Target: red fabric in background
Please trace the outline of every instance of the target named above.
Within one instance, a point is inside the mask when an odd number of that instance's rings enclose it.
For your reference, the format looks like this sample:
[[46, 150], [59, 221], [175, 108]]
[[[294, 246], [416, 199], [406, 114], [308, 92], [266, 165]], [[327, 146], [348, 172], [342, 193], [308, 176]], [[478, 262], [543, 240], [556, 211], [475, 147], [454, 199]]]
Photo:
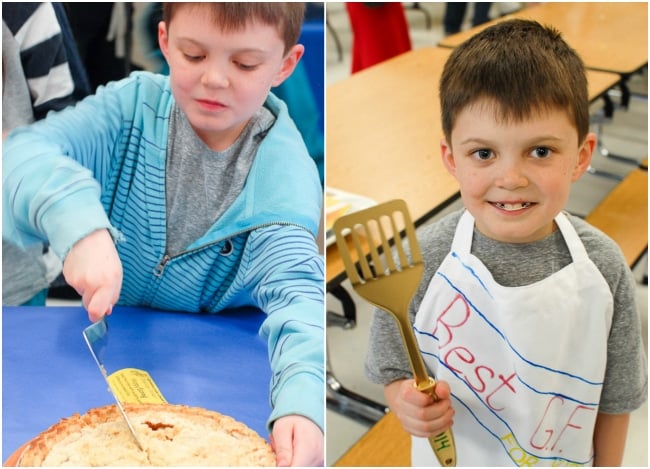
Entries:
[[346, 6], [353, 36], [351, 71], [354, 73], [405, 52], [411, 50], [411, 42], [405, 13], [401, 2], [388, 2], [374, 3], [369, 6], [364, 3], [348, 2]]

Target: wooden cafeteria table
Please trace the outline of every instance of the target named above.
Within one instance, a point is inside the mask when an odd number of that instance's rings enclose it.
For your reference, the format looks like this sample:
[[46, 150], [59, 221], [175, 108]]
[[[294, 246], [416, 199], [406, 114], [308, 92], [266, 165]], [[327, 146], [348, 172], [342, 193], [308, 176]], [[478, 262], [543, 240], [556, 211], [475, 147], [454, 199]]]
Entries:
[[[450, 53], [448, 49], [431, 47], [414, 50], [357, 73], [343, 81], [329, 86], [327, 90], [327, 130], [326, 134], [327, 162], [327, 186], [361, 195], [379, 203], [398, 198], [404, 199], [416, 224], [421, 222], [438, 207], [458, 197], [459, 189], [455, 180], [445, 169], [439, 156], [439, 144], [442, 134], [438, 96], [438, 81], [444, 65]], [[327, 247], [327, 282], [341, 280], [344, 270], [335, 245]]]
[[587, 68], [628, 75], [635, 72], [647, 64], [648, 48], [648, 2], [608, 2], [596, 3], [552, 2], [540, 4], [526, 8], [476, 27], [444, 38], [438, 45], [445, 47], [456, 47], [470, 37], [489, 26], [501, 21], [516, 18], [531, 19], [546, 25], [551, 25], [560, 31], [567, 42], [580, 54]]
[[339, 467], [407, 467], [411, 465], [410, 449], [411, 445], [410, 437], [402, 427], [400, 423], [393, 413], [389, 412], [383, 417], [352, 447], [333, 465]]

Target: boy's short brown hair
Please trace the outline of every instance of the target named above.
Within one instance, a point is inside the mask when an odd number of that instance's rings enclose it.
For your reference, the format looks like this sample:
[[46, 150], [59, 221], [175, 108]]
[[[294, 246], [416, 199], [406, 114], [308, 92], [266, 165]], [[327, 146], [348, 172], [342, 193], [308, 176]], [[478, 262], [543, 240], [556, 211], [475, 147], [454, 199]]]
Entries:
[[473, 36], [454, 50], [444, 67], [439, 87], [443, 130], [448, 143], [458, 114], [467, 106], [483, 98], [494, 101], [498, 119], [520, 121], [530, 118], [534, 112], [552, 109], [562, 109], [567, 111], [577, 130], [579, 142], [583, 141], [589, 130], [589, 106], [586, 75], [584, 65], [577, 53], [563, 40], [559, 32], [551, 27], [546, 27], [534, 21], [514, 19], [498, 23]]
[[169, 26], [175, 12], [181, 7], [200, 7], [209, 9], [213, 21], [225, 31], [234, 31], [244, 28], [250, 20], [257, 20], [264, 24], [277, 27], [279, 33], [285, 44], [285, 55], [297, 42], [300, 34], [305, 11], [305, 4], [301, 2], [163, 2], [163, 21]]

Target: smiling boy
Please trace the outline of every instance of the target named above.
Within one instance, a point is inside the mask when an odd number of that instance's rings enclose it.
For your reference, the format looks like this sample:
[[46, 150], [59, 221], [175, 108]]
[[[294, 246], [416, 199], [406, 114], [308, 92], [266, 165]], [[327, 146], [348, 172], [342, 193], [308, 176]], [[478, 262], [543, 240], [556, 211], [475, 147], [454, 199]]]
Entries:
[[12, 133], [3, 146], [3, 236], [24, 244], [36, 239], [47, 240], [63, 262], [65, 280], [78, 291], [92, 321], [110, 313], [114, 303], [197, 313], [216, 313], [226, 308], [253, 305], [267, 313], [259, 333], [267, 340], [273, 377], [270, 392], [272, 441], [279, 465], [320, 465], [323, 460], [324, 371], [323, 366], [323, 262], [316, 245], [322, 195], [317, 170], [284, 104], [269, 91], [290, 76], [304, 52], [304, 46], [297, 44], [304, 13], [304, 3], [164, 3], [163, 21], [159, 24], [159, 43], [170, 69], [170, 77], [140, 71], [102, 88], [74, 108]]
[[647, 373], [635, 297], [635, 281], [618, 246], [609, 238], [580, 219], [564, 212], [571, 186], [587, 170], [597, 138], [589, 130], [587, 85], [582, 61], [557, 32], [532, 21], [512, 20], [488, 28], [454, 50], [446, 65], [439, 85], [444, 136], [440, 149], [445, 166], [458, 181], [464, 207], [419, 232], [426, 273], [409, 309], [425, 363], [437, 380], [437, 402], [415, 389], [397, 329], [389, 316], [378, 310], [373, 320], [366, 368], [369, 379], [385, 385], [385, 397], [406, 430], [412, 434], [412, 465], [439, 465], [426, 438], [451, 427], [454, 432], [458, 466], [567, 465], [621, 465], [630, 412], [646, 401]]

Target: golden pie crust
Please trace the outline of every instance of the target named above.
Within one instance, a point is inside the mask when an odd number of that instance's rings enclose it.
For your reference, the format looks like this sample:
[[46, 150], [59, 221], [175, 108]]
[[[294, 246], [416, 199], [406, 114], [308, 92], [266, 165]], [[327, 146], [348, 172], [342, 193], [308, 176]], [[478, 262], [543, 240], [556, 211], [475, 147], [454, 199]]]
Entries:
[[18, 466], [276, 466], [275, 456], [269, 444], [252, 429], [228, 416], [201, 408], [168, 404], [126, 404], [124, 408], [144, 449], [139, 450], [117, 407], [113, 405], [92, 409], [83, 415], [76, 414], [57, 423], [29, 442], [18, 461]]

